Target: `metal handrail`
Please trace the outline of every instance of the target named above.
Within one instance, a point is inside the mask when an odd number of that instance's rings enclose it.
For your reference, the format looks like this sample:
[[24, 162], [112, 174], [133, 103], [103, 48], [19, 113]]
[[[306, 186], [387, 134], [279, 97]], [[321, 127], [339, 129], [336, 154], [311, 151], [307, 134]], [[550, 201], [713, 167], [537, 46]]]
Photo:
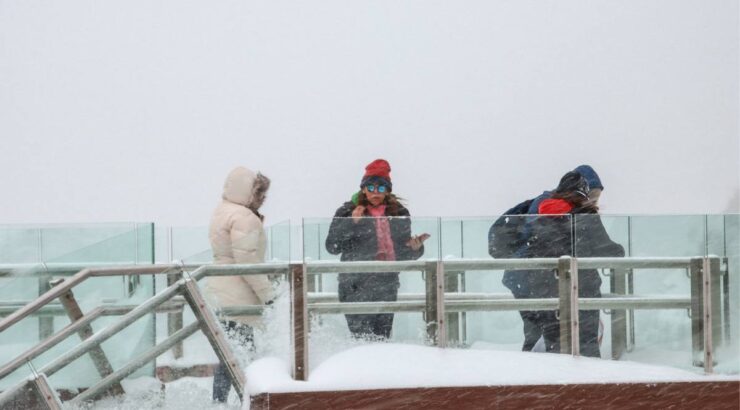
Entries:
[[[73, 288], [91, 277], [128, 276], [136, 275], [179, 274], [191, 268], [197, 269], [190, 275], [193, 279], [198, 280], [204, 277], [213, 276], [234, 276], [250, 274], [266, 274], [283, 273], [288, 271], [288, 263], [261, 263], [259, 264], [212, 265], [189, 265], [177, 264], [116, 266], [85, 268], [65, 280], [26, 305], [9, 315], [0, 321], [0, 333], [4, 330], [50, 303]], [[77, 268], [81, 265], [69, 265]], [[55, 271], [52, 265], [50, 272]]]
[[304, 261], [305, 273], [309, 274], [320, 273], [369, 273], [381, 271], [417, 271], [424, 270], [427, 262], [423, 261], [324, 261]]
[[63, 295], [74, 287], [91, 277], [96, 277], [117, 276], [170, 273], [181, 272], [182, 266], [175, 264], [168, 265], [156, 265], [142, 266], [138, 265], [121, 267], [113, 267], [84, 269], [75, 274], [49, 290], [27, 305], [6, 317], [0, 321], [0, 332], [2, 332], [14, 324], [28, 316], [47, 304]]
[[[0, 278], [13, 277], [36, 277], [53, 275], [54, 276], [71, 276], [85, 269], [89, 269], [101, 272], [106, 269], [113, 268], [121, 268], [131, 270], [127, 275], [148, 274], [160, 274], [166, 272], [142, 273], [136, 273], [140, 267], [150, 267], [177, 266], [187, 270], [194, 270], [206, 263], [194, 264], [148, 264], [144, 265], [140, 264], [123, 264], [119, 262], [85, 264], [75, 263], [54, 263], [32, 263], [10, 264], [0, 264]], [[99, 274], [96, 276], [111, 276], [109, 275]]]
[[[561, 309], [561, 330], [564, 321], [578, 320], [576, 311], [598, 309], [697, 309], [694, 285], [697, 272], [705, 276], [699, 286], [703, 286], [704, 312], [708, 316], [703, 325], [705, 353], [705, 368], [711, 373], [711, 364], [707, 365], [706, 358], [710, 358], [712, 338], [711, 307], [712, 293], [708, 289], [715, 268], [708, 257], [684, 258], [563, 258], [414, 261], [369, 261], [363, 262], [307, 261], [303, 264], [269, 263], [242, 265], [202, 265], [186, 277], [129, 311], [117, 322], [103, 329], [39, 370], [45, 375], [49, 376], [86, 353], [141, 317], [163, 305], [186, 288], [192, 289], [185, 296], [197, 293], [194, 282], [204, 277], [267, 274], [293, 272], [292, 279], [293, 286], [302, 281], [306, 273], [363, 273], [418, 270], [435, 273], [437, 287], [433, 287], [435, 296], [430, 299], [429, 286], [426, 294], [409, 294], [394, 302], [340, 303], [328, 300], [327, 295], [309, 294], [303, 288], [292, 293], [292, 306], [305, 306], [297, 318], [294, 311], [294, 332], [305, 342], [307, 329], [298, 325], [299, 320], [306, 324], [306, 313], [366, 313], [423, 311], [431, 305], [437, 305], [436, 316], [427, 317], [427, 322], [438, 320], [447, 312], [479, 310], [528, 310]], [[558, 269], [562, 281], [566, 274], [573, 284], [568, 295], [561, 294], [560, 299], [514, 299], [498, 294], [475, 294], [445, 293], [440, 281], [446, 270]], [[579, 298], [577, 294], [577, 270], [586, 268], [634, 269], [639, 268], [689, 268], [692, 273], [692, 298], [672, 297], [605, 295], [601, 298]], [[90, 277], [128, 275], [133, 271], [139, 274], [183, 273], [183, 265], [162, 265], [158, 266], [115, 267], [84, 269], [53, 288], [0, 322], [0, 331], [38, 311], [48, 303]], [[242, 306], [221, 309], [226, 314], [259, 312], [260, 306]], [[174, 345], [195, 330], [191, 326], [185, 331], [179, 331], [167, 340], [167, 346]], [[136, 362], [110, 376], [111, 381], [118, 379], [136, 367], [143, 359], [139, 357]], [[79, 327], [69, 327], [53, 337], [60, 340], [74, 332]], [[163, 352], [164, 346], [158, 346], [146, 353], [147, 360]], [[103, 314], [96, 309], [83, 319], [88, 323]], [[570, 341], [573, 354], [577, 354], [577, 332]], [[203, 310], [204, 302], [193, 305], [194, 301], [189, 299], [190, 306]], [[302, 352], [302, 367], [307, 363], [306, 352]], [[296, 369], [300, 369], [296, 352]], [[573, 334], [573, 328], [564, 332]], [[213, 336], [213, 328], [208, 332]], [[301, 378], [306, 374], [304, 369]]]

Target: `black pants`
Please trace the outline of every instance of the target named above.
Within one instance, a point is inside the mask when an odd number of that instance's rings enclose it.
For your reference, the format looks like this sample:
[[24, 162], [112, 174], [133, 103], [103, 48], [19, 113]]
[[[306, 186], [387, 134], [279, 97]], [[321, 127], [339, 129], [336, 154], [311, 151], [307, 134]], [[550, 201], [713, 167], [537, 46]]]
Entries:
[[[343, 280], [339, 282], [338, 294], [340, 302], [397, 301], [398, 283], [397, 275], [375, 274], [377, 277], [368, 276], [357, 280]], [[386, 339], [390, 338], [394, 318], [394, 314], [349, 314], [345, 316], [350, 331], [354, 338], [377, 338]]]
[[[231, 321], [221, 321], [221, 324], [225, 331], [228, 338], [235, 340], [238, 344], [252, 348], [253, 338], [253, 330], [251, 326]], [[214, 373], [213, 388], [213, 401], [226, 402], [231, 388], [231, 380], [228, 374], [227, 368], [220, 362]]]
[[542, 331], [538, 323], [538, 316], [536, 311], [519, 311], [520, 315], [522, 319], [523, 323], [524, 343], [523, 341], [522, 351], [532, 351], [532, 350], [542, 335]]
[[[580, 355], [588, 357], [600, 357], [600, 350], [598, 340], [599, 318], [599, 310], [581, 310], [579, 313], [579, 341]], [[560, 330], [559, 321], [556, 315], [555, 311], [539, 311], [537, 320], [545, 338], [546, 352], [560, 353]]]

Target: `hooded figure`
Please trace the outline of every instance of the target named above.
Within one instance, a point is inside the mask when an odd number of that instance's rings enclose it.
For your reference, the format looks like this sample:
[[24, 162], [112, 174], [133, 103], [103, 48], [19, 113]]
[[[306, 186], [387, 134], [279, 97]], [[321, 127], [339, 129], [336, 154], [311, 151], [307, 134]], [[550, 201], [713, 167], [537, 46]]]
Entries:
[[[598, 207], [591, 201], [589, 180], [578, 172], [572, 171], [563, 176], [558, 187], [549, 198], [541, 201], [536, 214], [542, 215], [532, 222], [532, 235], [527, 252], [527, 257], [555, 258], [565, 255], [580, 257], [624, 257], [624, 248], [611, 240], [598, 214]], [[599, 326], [599, 310], [579, 310], [579, 337], [581, 356], [600, 357], [598, 330]], [[552, 352], [560, 352], [560, 334], [559, 321], [554, 310], [531, 312], [544, 337], [546, 350]], [[529, 294], [541, 298], [559, 297], [558, 280], [552, 271], [530, 271], [527, 285]], [[601, 298], [601, 279], [596, 269], [578, 269], [578, 289], [579, 297], [588, 298]], [[603, 189], [597, 175], [594, 182]]]
[[[209, 229], [209, 236], [215, 264], [246, 264], [263, 262], [266, 248], [266, 238], [263, 226], [263, 217], [259, 212], [270, 183], [269, 179], [244, 167], [237, 167], [229, 173], [224, 184], [222, 200], [213, 212]], [[260, 305], [271, 301], [274, 296], [271, 283], [266, 275], [246, 275], [244, 276], [218, 276], [206, 278], [204, 288], [206, 296], [213, 307], [220, 308], [242, 305]], [[222, 316], [222, 324], [228, 333], [236, 337], [238, 343], [245, 345], [251, 344], [253, 337], [252, 327], [259, 324], [260, 316]], [[214, 373], [213, 390], [213, 400], [225, 403], [228, 396], [231, 385], [227, 370], [223, 365], [219, 365]]]
[[[269, 179], [243, 167], [237, 167], [229, 173], [224, 184], [222, 200], [212, 214], [209, 231], [209, 236], [215, 264], [242, 264], [263, 262], [266, 248], [266, 239], [261, 216], [258, 211], [269, 188]], [[271, 283], [266, 275], [248, 275], [244, 276], [227, 276], [211, 277], [207, 279], [205, 289], [213, 305], [219, 308], [240, 305], [256, 305], [265, 303], [273, 298], [273, 293]], [[258, 323], [259, 316], [236, 316], [227, 318], [250, 326]]]

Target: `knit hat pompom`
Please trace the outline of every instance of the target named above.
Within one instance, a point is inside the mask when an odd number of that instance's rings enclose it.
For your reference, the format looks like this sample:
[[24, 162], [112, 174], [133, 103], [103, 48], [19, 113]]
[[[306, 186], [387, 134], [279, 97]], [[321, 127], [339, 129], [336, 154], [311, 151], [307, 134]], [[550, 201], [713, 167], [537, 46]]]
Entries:
[[392, 190], [392, 186], [390, 174], [391, 168], [389, 163], [383, 159], [376, 159], [365, 167], [365, 172], [360, 185], [361, 188], [370, 183], [378, 184], [387, 186], [389, 190]]

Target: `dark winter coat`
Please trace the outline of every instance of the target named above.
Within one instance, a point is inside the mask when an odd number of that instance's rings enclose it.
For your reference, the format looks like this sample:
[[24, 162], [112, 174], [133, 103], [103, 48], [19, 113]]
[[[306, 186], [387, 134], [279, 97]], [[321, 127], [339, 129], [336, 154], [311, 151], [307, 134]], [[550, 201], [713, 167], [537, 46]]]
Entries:
[[[356, 206], [352, 201], [345, 203], [337, 210], [330, 226], [325, 245], [328, 252], [335, 255], [341, 254], [340, 261], [375, 261], [378, 248], [375, 223], [375, 218], [362, 218], [356, 224], [352, 219], [352, 212]], [[396, 293], [399, 286], [399, 272], [384, 272], [380, 273], [339, 273], [339, 286], [351, 286], [372, 291], [367, 300], [382, 300], [390, 293]], [[389, 221], [392, 240], [397, 261], [414, 260], [422, 256], [424, 252], [423, 246], [417, 251], [406, 245], [411, 237], [411, 223], [409, 211], [399, 204], [395, 215], [389, 215], [386, 208], [386, 216], [391, 217]], [[400, 218], [391, 218], [395, 216]]]
[[[526, 276], [522, 271], [508, 270], [504, 272], [502, 282], [507, 288], [511, 290], [516, 297], [529, 297], [519, 291], [525, 285], [521, 282], [526, 281]], [[525, 225], [521, 230], [519, 242], [523, 244], [515, 251], [515, 258], [526, 258], [528, 244], [532, 235], [532, 222], [536, 219], [533, 217], [520, 216]], [[543, 200], [550, 198], [552, 191], [544, 191], [542, 194], [532, 199], [527, 214], [532, 215], [536, 214], [540, 204]], [[494, 256], [491, 251], [491, 247], [492, 243], [489, 238], [489, 253]]]
[[[598, 214], [584, 214], [585, 210], [573, 209], [568, 213], [561, 216], [543, 216], [532, 220], [531, 227], [531, 237], [523, 256], [530, 258], [553, 258], [567, 255], [578, 257], [621, 257], [625, 255], [623, 247], [610, 239]], [[517, 289], [512, 289], [516, 296], [536, 298], [545, 297], [558, 297], [558, 280], [553, 271], [545, 270], [531, 270], [529, 271], [515, 271], [520, 273], [517, 283]], [[579, 297], [599, 297], [601, 281], [597, 269], [579, 269]]]

